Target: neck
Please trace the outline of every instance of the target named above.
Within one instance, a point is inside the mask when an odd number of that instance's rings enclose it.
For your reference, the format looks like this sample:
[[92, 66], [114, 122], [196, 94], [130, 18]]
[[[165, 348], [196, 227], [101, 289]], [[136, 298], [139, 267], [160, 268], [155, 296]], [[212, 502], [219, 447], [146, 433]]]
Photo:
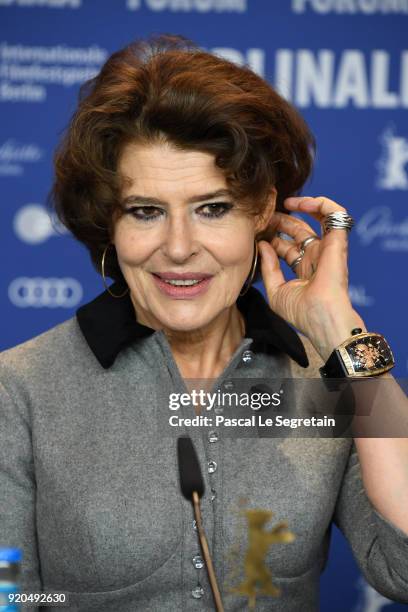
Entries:
[[220, 375], [228, 363], [232, 355], [240, 344], [245, 334], [245, 325], [243, 317], [235, 303], [206, 326], [198, 330], [183, 332], [163, 329], [169, 342], [175, 359], [183, 378], [215, 378]]
[[158, 329], [162, 329], [165, 334], [180, 372], [183, 378], [216, 378], [222, 373], [245, 334], [245, 325], [244, 318], [235, 304], [225, 309], [212, 321], [200, 329], [189, 331], [182, 331], [161, 327], [157, 327], [139, 313], [132, 298], [138, 322]]

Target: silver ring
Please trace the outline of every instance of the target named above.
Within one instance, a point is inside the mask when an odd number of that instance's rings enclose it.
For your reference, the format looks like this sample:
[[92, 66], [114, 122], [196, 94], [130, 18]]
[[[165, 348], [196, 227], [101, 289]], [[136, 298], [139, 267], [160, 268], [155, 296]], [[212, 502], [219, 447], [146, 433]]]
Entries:
[[295, 272], [295, 269], [297, 265], [301, 262], [304, 256], [304, 253], [300, 253], [300, 255], [290, 264], [289, 265], [293, 272]]
[[348, 213], [340, 211], [336, 211], [328, 214], [324, 218], [322, 222], [323, 234], [327, 234], [329, 232], [333, 229], [345, 229], [349, 232], [355, 223], [354, 220]]
[[310, 236], [301, 242], [299, 249], [301, 255], [303, 255], [305, 254], [305, 250], [308, 245], [315, 240], [319, 239], [318, 238], [317, 236]]

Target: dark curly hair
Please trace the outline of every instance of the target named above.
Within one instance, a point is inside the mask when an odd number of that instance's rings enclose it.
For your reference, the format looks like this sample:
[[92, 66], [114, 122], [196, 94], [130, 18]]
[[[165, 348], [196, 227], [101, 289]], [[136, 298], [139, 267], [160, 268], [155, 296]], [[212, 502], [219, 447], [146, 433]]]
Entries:
[[[277, 188], [277, 210], [283, 210], [283, 199], [298, 194], [311, 173], [315, 149], [314, 137], [298, 111], [275, 91], [269, 83], [251, 70], [204, 51], [183, 36], [163, 34], [134, 42], [115, 53], [108, 59], [97, 76], [84, 84], [80, 90], [79, 103], [63, 139], [55, 154], [55, 178], [49, 201], [58, 218], [89, 251], [94, 266], [100, 272], [102, 252], [113, 236], [113, 219], [124, 212], [121, 203], [121, 179], [117, 171], [117, 160], [124, 146], [130, 142], [149, 143], [168, 142], [181, 149], [207, 152], [214, 155], [216, 165], [223, 170], [233, 197], [239, 200], [249, 214], [258, 215], [264, 211], [272, 188]], [[105, 267], [106, 274], [116, 280], [123, 280], [114, 249], [108, 249]]]

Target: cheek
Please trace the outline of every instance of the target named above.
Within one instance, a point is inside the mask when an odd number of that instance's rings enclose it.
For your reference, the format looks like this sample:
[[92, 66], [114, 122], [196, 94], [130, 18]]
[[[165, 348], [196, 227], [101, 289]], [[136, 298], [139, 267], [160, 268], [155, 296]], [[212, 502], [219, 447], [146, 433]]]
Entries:
[[246, 268], [253, 255], [254, 243], [253, 235], [250, 231], [236, 230], [230, 232], [226, 235], [219, 237], [214, 236], [207, 244], [209, 249], [216, 257], [221, 264], [226, 267]]
[[116, 249], [119, 263], [127, 265], [138, 265], [148, 258], [152, 250], [151, 240], [147, 240], [146, 237], [140, 236], [139, 232], [133, 231], [124, 223], [120, 224], [115, 228], [114, 239]]

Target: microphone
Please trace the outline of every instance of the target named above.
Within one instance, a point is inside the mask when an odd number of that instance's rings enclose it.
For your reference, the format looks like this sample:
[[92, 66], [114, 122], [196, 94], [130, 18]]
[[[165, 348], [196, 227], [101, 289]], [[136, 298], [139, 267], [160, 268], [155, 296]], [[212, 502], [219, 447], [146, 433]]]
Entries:
[[224, 612], [223, 605], [205, 533], [202, 525], [200, 499], [204, 493], [205, 489], [204, 483], [197, 455], [194, 447], [191, 438], [187, 436], [178, 437], [177, 446], [180, 486], [183, 496], [192, 503], [202, 552], [205, 562], [208, 576], [217, 612]]

